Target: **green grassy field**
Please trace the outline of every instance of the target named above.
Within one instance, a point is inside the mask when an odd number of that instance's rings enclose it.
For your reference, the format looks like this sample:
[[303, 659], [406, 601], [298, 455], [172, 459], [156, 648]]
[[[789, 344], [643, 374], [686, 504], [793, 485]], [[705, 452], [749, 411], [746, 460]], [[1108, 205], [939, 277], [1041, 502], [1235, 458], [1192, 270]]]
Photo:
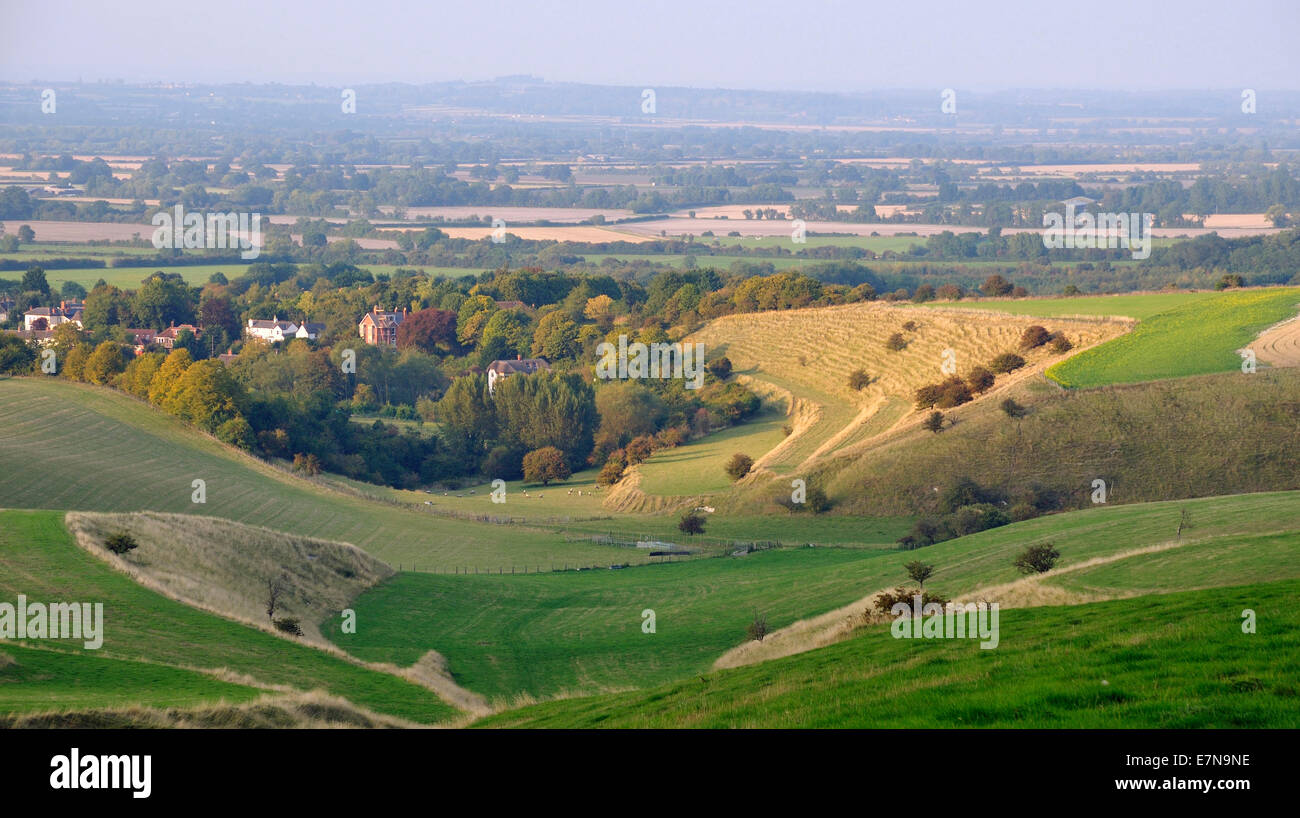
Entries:
[[[373, 710], [421, 722], [443, 721], [457, 713], [430, 691], [395, 676], [369, 670], [319, 650], [300, 645], [188, 607], [145, 589], [77, 547], [63, 524], [63, 512], [54, 511], [0, 511], [0, 598], [13, 602], [20, 593], [32, 601], [92, 602], [104, 604], [104, 645], [97, 651], [83, 651], [81, 641], [33, 640], [38, 646], [82, 657], [80, 662], [69, 660], [66, 669], [77, 670], [87, 662], [120, 659], [140, 667], [120, 665], [92, 670], [79, 689], [61, 674], [47, 676], [13, 699], [18, 707], [39, 702], [42, 708], [85, 706], [86, 702], [129, 704], [138, 700], [137, 686], [147, 687], [150, 678], [166, 686], [145, 694], [159, 704], [193, 704], [198, 699], [238, 698], [249, 695], [238, 686], [208, 684], [194, 677], [193, 669], [226, 669], [268, 685], [282, 685], [301, 690], [323, 689]], [[167, 674], [157, 669], [161, 666], [191, 671]], [[18, 657], [19, 667], [26, 667], [24, 656]]]
[[724, 467], [735, 453], [744, 453], [756, 460], [784, 439], [782, 428], [789, 421], [780, 412], [770, 409], [751, 420], [706, 436], [690, 443], [670, 449], [662, 449], [638, 467], [642, 476], [640, 487], [645, 493], [663, 496], [683, 496], [725, 491], [732, 482]]
[[[1217, 728], [1300, 727], [1300, 612], [1294, 604], [1300, 583], [1291, 581], [1076, 606], [1001, 611], [998, 647], [983, 651], [975, 639], [892, 639], [888, 624], [869, 627], [853, 639], [804, 654], [749, 667], [716, 672], [643, 691], [549, 702], [489, 717], [475, 724], [492, 727], [609, 728], [784, 728], [791, 727], [900, 728], [1010, 727], [1021, 728]], [[1258, 633], [1242, 633], [1242, 610], [1249, 608], [1258, 614]]]
[[0, 643], [0, 713], [15, 713], [120, 707], [125, 704], [162, 707], [190, 707], [220, 701], [235, 703], [254, 699], [266, 692], [256, 688], [224, 681], [202, 673], [161, 664], [94, 656], [90, 652], [80, 653], [24, 647], [11, 643]]
[[1261, 331], [1296, 314], [1300, 306], [1300, 288], [1268, 288], [1220, 294], [1152, 315], [1142, 320], [1132, 332], [1049, 367], [1047, 376], [1067, 387], [1087, 387], [1240, 370], [1242, 359], [1237, 350], [1248, 346]]
[[[325, 482], [308, 481], [247, 456], [193, 430], [176, 419], [121, 393], [51, 378], [12, 378], [0, 382], [0, 506], [98, 511], [161, 511], [215, 516], [319, 538], [351, 542], [398, 568], [427, 570], [471, 567], [509, 570], [512, 565], [545, 565], [551, 562], [605, 565], [646, 558], [634, 550], [586, 543], [566, 543], [560, 534], [544, 529], [489, 524], [440, 516], [422, 506], [388, 504], [329, 488]], [[192, 503], [194, 479], [206, 481], [206, 504]], [[29, 468], [35, 457], [42, 463], [39, 469]]]
[[[845, 549], [799, 549], [625, 569], [509, 576], [441, 576], [402, 574], [365, 593], [355, 602], [359, 625], [357, 635], [340, 634], [331, 622], [321, 630], [342, 648], [363, 659], [409, 665], [431, 648], [445, 655], [458, 684], [490, 697], [508, 701], [514, 694], [552, 695], [569, 690], [598, 690], [657, 683], [707, 669], [718, 656], [741, 640], [756, 610], [766, 614], [772, 627], [781, 627], [802, 616], [845, 604], [866, 592], [853, 580], [863, 574], [862, 564], [874, 560], [879, 552]], [[642, 633], [642, 610], [655, 610], [657, 633]]]
[[[1254, 582], [1300, 578], [1300, 493], [1272, 493], [1190, 501], [1107, 507], [1040, 518], [908, 552], [865, 549], [792, 549], [621, 570], [539, 575], [456, 577], [403, 574], [362, 594], [356, 603], [359, 618], [375, 624], [344, 636], [329, 622], [321, 632], [360, 658], [409, 665], [429, 648], [442, 652], [461, 686], [501, 699], [523, 692], [538, 696], [653, 684], [706, 671], [720, 654], [744, 641], [746, 628], [756, 614], [764, 614], [773, 628], [834, 609], [885, 588], [906, 583], [904, 564], [918, 558], [937, 567], [927, 587], [951, 597], [1012, 582], [1020, 577], [1011, 563], [1027, 545], [1052, 540], [1061, 553], [1061, 577], [1097, 558], [1126, 563], [1128, 551], [1173, 542], [1183, 507], [1197, 520], [1165, 561], [1146, 561], [1142, 570], [1103, 579], [1093, 593], [1108, 596], [1165, 592], [1246, 580]], [[1231, 553], [1238, 566], [1221, 578], [1202, 569], [1202, 554]], [[656, 611], [657, 633], [642, 633], [640, 613], [647, 608]], [[1184, 561], [1175, 556], [1188, 547], [1197, 558]]]

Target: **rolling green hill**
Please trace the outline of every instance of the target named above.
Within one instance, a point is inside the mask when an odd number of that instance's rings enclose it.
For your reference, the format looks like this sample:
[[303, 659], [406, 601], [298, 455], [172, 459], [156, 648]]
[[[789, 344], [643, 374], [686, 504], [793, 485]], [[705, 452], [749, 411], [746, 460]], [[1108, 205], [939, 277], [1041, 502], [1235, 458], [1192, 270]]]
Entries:
[[[418, 510], [419, 506], [382, 503], [289, 474], [197, 432], [175, 419], [114, 390], [70, 383], [56, 378], [13, 378], [0, 380], [0, 506], [95, 511], [157, 511], [215, 516], [302, 535], [353, 543], [398, 568], [424, 570], [474, 567], [489, 570], [560, 563], [605, 565], [647, 558], [633, 550], [565, 540], [559, 533], [541, 529], [473, 522]], [[192, 503], [193, 480], [206, 481], [206, 504]]]
[[[938, 569], [927, 587], [952, 597], [998, 588], [1019, 578], [1011, 562], [1026, 545], [1051, 540], [1062, 553], [1059, 576], [1085, 585], [1088, 599], [1300, 577], [1300, 493], [1289, 492], [1107, 507], [1044, 517], [908, 552], [861, 549], [793, 549], [622, 570], [537, 575], [456, 577], [404, 574], [364, 592], [354, 604], [360, 619], [373, 624], [352, 635], [340, 635], [332, 622], [321, 626], [326, 636], [358, 657], [408, 666], [429, 648], [441, 651], [460, 685], [502, 701], [523, 693], [539, 696], [644, 686], [703, 672], [725, 651], [743, 642], [755, 614], [765, 615], [772, 629], [823, 613], [906, 581], [903, 564], [920, 558]], [[1141, 570], [1091, 574], [1082, 570], [1093, 559], [1121, 567], [1140, 559]], [[1137, 554], [1118, 557], [1157, 544], [1177, 544], [1160, 560]], [[1204, 566], [1222, 552], [1234, 567], [1220, 575]], [[656, 633], [643, 633], [641, 612], [655, 610]], [[1174, 537], [1184, 508], [1191, 522], [1177, 542]]]
[[[998, 647], [984, 651], [974, 639], [892, 639], [888, 624], [868, 627], [848, 641], [760, 665], [721, 671], [641, 691], [548, 702], [494, 715], [475, 723], [484, 727], [613, 728], [783, 728], [787, 727], [908, 728], [998, 727], [1041, 728], [1181, 728], [1300, 727], [1300, 612], [1294, 604], [1300, 582], [1289, 581], [1075, 606], [1001, 611]], [[1258, 632], [1242, 633], [1243, 609], [1256, 611]]]
[[[459, 714], [431, 691], [401, 678], [362, 667], [342, 658], [193, 609], [141, 587], [79, 548], [65, 527], [62, 512], [48, 511], [0, 511], [0, 600], [13, 604], [20, 593], [31, 601], [87, 602], [104, 604], [103, 646], [95, 651], [83, 650], [83, 643], [73, 640], [28, 640], [25, 645], [39, 650], [20, 650], [11, 655], [18, 663], [0, 667], [0, 710], [60, 709], [137, 704], [187, 706], [203, 701], [248, 699], [253, 686], [276, 686], [304, 691], [321, 689], [372, 710], [418, 722], [441, 722]], [[239, 679], [239, 684], [225, 684], [197, 671], [208, 670]], [[48, 651], [59, 651], [66, 659], [47, 657]], [[11, 646], [6, 643], [0, 652], [9, 653]], [[23, 682], [15, 687], [3, 682]]]

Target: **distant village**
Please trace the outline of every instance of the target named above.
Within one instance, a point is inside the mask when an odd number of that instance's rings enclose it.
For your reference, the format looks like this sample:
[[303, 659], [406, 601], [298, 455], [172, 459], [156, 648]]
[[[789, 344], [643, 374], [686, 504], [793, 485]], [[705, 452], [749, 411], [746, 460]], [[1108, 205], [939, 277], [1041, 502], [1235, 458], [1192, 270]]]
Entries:
[[[62, 324], [71, 323], [83, 329], [84, 302], [79, 300], [61, 300], [56, 307], [36, 307], [23, 312], [23, 328], [1, 331], [45, 347], [53, 342], [56, 328]], [[248, 319], [242, 333], [246, 339], [273, 344], [295, 339], [315, 341], [325, 332], [325, 324], [307, 321], [297, 322], [274, 315], [269, 319]], [[409, 314], [407, 309], [384, 310], [376, 304], [370, 312], [364, 314], [357, 324], [359, 338], [367, 345], [397, 347], [397, 330]], [[202, 338], [202, 328], [189, 323], [173, 324], [164, 329], [128, 328], [124, 330], [133, 348], [134, 354], [139, 355], [151, 350], [172, 350], [183, 333], [189, 332], [196, 339]], [[552, 368], [544, 358], [524, 358], [517, 356], [515, 360], [496, 360], [487, 367], [489, 393], [494, 393], [497, 382], [513, 374], [530, 374]], [[0, 297], [0, 323], [7, 321], [15, 303], [7, 297]], [[498, 301], [498, 309], [523, 308], [522, 301]], [[236, 357], [231, 349], [215, 358], [227, 364]]]

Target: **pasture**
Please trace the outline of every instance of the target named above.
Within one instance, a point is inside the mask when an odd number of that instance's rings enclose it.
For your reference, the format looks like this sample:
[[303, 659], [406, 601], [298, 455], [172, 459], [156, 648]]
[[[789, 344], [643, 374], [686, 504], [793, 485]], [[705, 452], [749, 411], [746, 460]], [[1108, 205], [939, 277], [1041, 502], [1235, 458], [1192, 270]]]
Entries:
[[1224, 293], [1202, 299], [1147, 317], [1130, 333], [1056, 364], [1047, 370], [1047, 376], [1067, 387], [1090, 387], [1240, 370], [1243, 359], [1238, 350], [1249, 348], [1260, 332], [1277, 323], [1295, 316], [1300, 307], [1300, 288], [1266, 288]]
[[[703, 674], [645, 690], [547, 702], [494, 715], [475, 723], [484, 727], [615, 728], [1227, 728], [1300, 726], [1300, 704], [1295, 681], [1300, 671], [1300, 613], [1293, 604], [1300, 582], [1288, 581], [1066, 607], [1001, 611], [998, 648], [983, 651], [973, 639], [894, 639], [887, 624], [865, 627], [855, 638], [811, 652], [758, 665]], [[1255, 634], [1242, 634], [1242, 609], [1251, 608], [1266, 625]]]
[[[1057, 577], [1107, 561], [1118, 564], [1141, 558], [1140, 569], [1101, 582], [1081, 572], [1089, 590], [1074, 597], [1093, 600], [1228, 584], [1300, 578], [1300, 493], [1284, 492], [1169, 503], [1135, 504], [1048, 516], [911, 551], [833, 548], [796, 548], [625, 569], [533, 575], [457, 577], [401, 574], [363, 593], [354, 604], [359, 616], [375, 625], [346, 636], [328, 622], [321, 628], [334, 642], [360, 658], [409, 665], [430, 648], [442, 652], [459, 684], [500, 701], [522, 694], [537, 696], [645, 685], [706, 671], [723, 653], [745, 642], [745, 629], [756, 615], [764, 615], [773, 630], [840, 608], [844, 618], [858, 614], [864, 598], [907, 581], [904, 564], [918, 558], [937, 566], [929, 586], [948, 596], [992, 594], [1007, 607], [1038, 603], [1045, 593], [1019, 585], [1012, 559], [1029, 544], [1052, 540], [1062, 555]], [[1236, 568], [1220, 578], [1195, 566], [1204, 560], [1150, 562], [1142, 550], [1154, 544], [1197, 549], [1192, 554], [1229, 553]], [[1184, 506], [1197, 522], [1176, 540], [1176, 530]], [[641, 612], [655, 611], [656, 632], [641, 631]], [[789, 652], [815, 647], [815, 633]]]

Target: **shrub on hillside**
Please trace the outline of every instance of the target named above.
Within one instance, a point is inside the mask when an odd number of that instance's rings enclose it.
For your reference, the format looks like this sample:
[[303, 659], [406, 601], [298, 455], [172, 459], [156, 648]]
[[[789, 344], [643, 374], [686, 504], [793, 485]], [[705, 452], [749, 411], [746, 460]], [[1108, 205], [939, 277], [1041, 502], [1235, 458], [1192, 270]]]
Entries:
[[[950, 601], [947, 597], [928, 591], [920, 591], [900, 586], [891, 591], [882, 591], [874, 598], [873, 605], [876, 611], [885, 616], [892, 616], [892, 609], [895, 604], [905, 604], [911, 608], [917, 595], [921, 596], [923, 607], [932, 603], [944, 606]], [[918, 616], [920, 612], [915, 612]]]
[[655, 449], [655, 441], [653, 437], [646, 435], [632, 439], [624, 449], [627, 465], [635, 465], [643, 462], [650, 457]]
[[1023, 574], [1044, 573], [1051, 570], [1061, 555], [1053, 546], [1051, 542], [1039, 545], [1029, 546], [1014, 561], [1014, 566]]
[[922, 426], [933, 433], [937, 433], [942, 430], [944, 421], [944, 416], [942, 412], [938, 411], [934, 411], [923, 421]]
[[1039, 325], [1032, 325], [1024, 329], [1019, 343], [1021, 350], [1030, 350], [1046, 344], [1051, 336], [1047, 329]]
[[914, 394], [915, 404], [917, 409], [930, 408], [936, 406], [940, 408], [952, 408], [971, 401], [973, 397], [970, 387], [966, 381], [954, 375], [939, 383], [926, 385], [917, 389]]
[[719, 380], [724, 380], [729, 376], [732, 371], [732, 364], [727, 357], [721, 357], [710, 361], [705, 368]]
[[963, 506], [998, 502], [1002, 499], [996, 491], [983, 489], [973, 480], [967, 477], [960, 477], [951, 484], [941, 495], [940, 504], [941, 510], [945, 513], [952, 513]]
[[892, 351], [900, 351], [906, 348], [907, 344], [906, 340], [901, 333], [893, 333], [885, 342], [886, 348]]
[[124, 532], [120, 532], [108, 536], [105, 541], [105, 547], [111, 552], [117, 555], [122, 555], [138, 547], [137, 541], [130, 535]]
[[563, 452], [553, 446], [547, 446], [529, 452], [523, 456], [523, 474], [526, 481], [534, 483], [540, 482], [544, 486], [555, 480], [566, 480], [570, 477], [571, 473]]
[[301, 472], [309, 476], [317, 475], [321, 470], [321, 466], [319, 458], [313, 453], [302, 454], [302, 452], [294, 455], [292, 463], [292, 467], [294, 471]]
[[756, 614], [753, 620], [747, 628], [746, 632], [750, 640], [755, 641], [762, 641], [769, 632], [769, 630], [765, 615], [760, 615]]
[[1052, 335], [1049, 345], [1050, 350], [1056, 354], [1062, 354], [1071, 350], [1074, 345], [1062, 332], [1057, 332]]
[[596, 485], [604, 487], [614, 485], [621, 479], [625, 471], [625, 467], [622, 460], [611, 457], [602, 467], [596, 478]]
[[855, 369], [849, 376], [848, 382], [850, 387], [856, 391], [860, 391], [871, 383], [871, 376], [862, 369]]
[[655, 437], [657, 445], [662, 448], [674, 448], [686, 442], [687, 438], [687, 433], [685, 427], [669, 427], [659, 432]]
[[964, 506], [956, 510], [951, 517], [949, 528], [957, 536], [965, 536], [989, 529], [1009, 524], [1011, 521], [1008, 515], [991, 504], [983, 503], [972, 505]]
[[748, 474], [753, 465], [753, 459], [742, 453], [736, 453], [728, 462], [725, 468], [727, 474], [734, 481], [739, 480]]
[[806, 490], [804, 502], [800, 503], [795, 502], [789, 495], [783, 494], [776, 499], [777, 504], [791, 512], [810, 511], [818, 515], [830, 509], [832, 505], [828, 497], [823, 490], [817, 487], [811, 487]]
[[1004, 374], [1009, 373], [1024, 366], [1026, 361], [1017, 354], [1008, 352], [1000, 355], [993, 359], [989, 366], [992, 371], [999, 374]]
[[303, 636], [304, 634], [301, 628], [299, 619], [287, 617], [283, 617], [273, 620], [274, 626], [281, 631], [296, 636]]
[[1001, 402], [1000, 407], [1003, 412], [1009, 417], [1017, 419], [1024, 417], [1027, 413], [1027, 409], [1018, 403], [1013, 399], [1008, 397]]
[[970, 390], [975, 393], [982, 393], [987, 391], [992, 388], [995, 383], [995, 375], [988, 368], [981, 366], [975, 366], [967, 376], [966, 381]]

